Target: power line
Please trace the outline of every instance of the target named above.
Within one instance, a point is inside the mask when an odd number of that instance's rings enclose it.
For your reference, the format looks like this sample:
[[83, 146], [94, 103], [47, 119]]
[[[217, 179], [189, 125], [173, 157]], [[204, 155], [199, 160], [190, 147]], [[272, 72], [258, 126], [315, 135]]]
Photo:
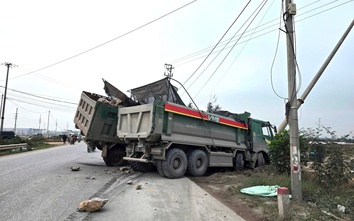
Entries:
[[96, 46], [91, 48], [72, 56], [49, 65], [31, 72], [21, 75], [11, 78], [12, 79], [18, 78], [27, 75], [32, 74], [39, 71], [49, 68], [64, 62], [70, 60], [79, 56], [87, 53], [93, 50], [103, 46], [116, 40], [121, 38], [138, 30], [159, 20], [181, 9], [197, 1], [195, 0], [193, 1], [188, 3], [170, 12], [159, 17], [136, 28], [121, 35], [110, 40], [100, 44]]
[[[70, 104], [77, 105], [77, 103], [70, 102], [66, 101], [59, 100], [50, 98], [37, 95], [26, 92], [21, 91], [13, 89], [8, 88], [8, 90], [9, 90], [19, 93], [24, 94], [26, 95], [35, 97], [43, 99], [57, 102]], [[1, 86], [0, 87], [4, 88], [5, 87]]]
[[24, 108], [13, 101], [11, 100], [13, 99], [7, 99], [16, 106], [20, 108], [29, 112], [42, 114], [43, 113], [47, 113], [45, 112], [37, 112], [29, 110], [25, 108]]
[[[255, 32], [256, 32], [257, 28], [261, 26], [262, 25], [260, 25], [264, 18], [267, 14], [274, 3], [276, 1], [274, 0], [272, 2], [263, 16], [259, 23], [258, 23], [257, 27], [252, 30], [254, 30], [253, 32], [245, 43], [232, 62], [219, 80], [215, 85], [213, 90], [215, 90], [224, 77], [228, 74], [231, 68], [234, 64], [246, 46], [251, 39], [253, 39], [252, 37]], [[246, 30], [245, 34], [247, 32]]]
[[[33, 105], [43, 107], [49, 107], [48, 105], [52, 105], [53, 106], [49, 106], [51, 107], [55, 106], [61, 108], [75, 108], [77, 107], [68, 106], [60, 104], [52, 103], [48, 102], [44, 102], [37, 100], [31, 100], [35, 102], [32, 102], [28, 101], [28, 99], [23, 100], [19, 99], [16, 97], [11, 97], [12, 100], [20, 101], [19, 102]], [[36, 102], [40, 102], [40, 104], [38, 103], [33, 103]]]
[[184, 86], [193, 76], [200, 68], [205, 62], [212, 53], [214, 50], [219, 44], [231, 28], [238, 19], [240, 16], [248, 6], [250, 2], [250, 0], [245, 6], [241, 12], [236, 18], [226, 31], [221, 38], [214, 47], [209, 53], [203, 61], [198, 67], [191, 75], [183, 84]]
[[[206, 48], [193, 53], [174, 60], [169, 62], [170, 63], [177, 67], [205, 57], [205, 53], [210, 50], [213, 46], [210, 46]], [[269, 21], [263, 24], [258, 26], [259, 27], [265, 26], [265, 25], [270, 23], [272, 24], [262, 29], [257, 29], [259, 30], [254, 32], [254, 33], [258, 33], [262, 31], [264, 31], [268, 29], [273, 28], [272, 30], [268, 31], [250, 39], [248, 40], [252, 40], [270, 33], [278, 30], [278, 28], [273, 26], [278, 26], [278, 22], [274, 23], [274, 21], [278, 21], [278, 17], [274, 19]], [[315, 16], [341, 6], [353, 1], [354, 0], [348, 0], [332, 7], [319, 12], [313, 14], [307, 17], [300, 19], [297, 20], [297, 24], [299, 22]], [[297, 18], [301, 17], [309, 13], [313, 12], [338, 1], [340, 0], [336, 0], [319, 6], [314, 9], [311, 9], [303, 13], [298, 15]], [[217, 48], [223, 46], [223, 43], [227, 42], [229, 39], [222, 41]], [[317, 1], [309, 4], [301, 8], [302, 9], [303, 9], [317, 2], [319, 1]], [[254, 30], [258, 28], [256, 26], [256, 28], [248, 30], [245, 34]], [[246, 42], [248, 41], [242, 41], [237, 44], [241, 44]], [[244, 35], [243, 39], [244, 38], [250, 36], [251, 35]], [[216, 53], [220, 51], [217, 50], [212, 53]], [[224, 48], [228, 50], [229, 47]], [[195, 57], [199, 55], [202, 55], [198, 57]]]
[[267, 2], [267, 0], [266, 0], [262, 2], [256, 10], [260, 7], [259, 11], [256, 14], [248, 25], [244, 31], [241, 35], [240, 37], [234, 44], [225, 56], [224, 58], [217, 67], [208, 79], [203, 86], [198, 92], [195, 96], [194, 99], [195, 99], [200, 92], [206, 85], [214, 75], [226, 59], [229, 55], [237, 43], [238, 41], [247, 30], [251, 24], [252, 24], [254, 20], [258, 15], [263, 8]]

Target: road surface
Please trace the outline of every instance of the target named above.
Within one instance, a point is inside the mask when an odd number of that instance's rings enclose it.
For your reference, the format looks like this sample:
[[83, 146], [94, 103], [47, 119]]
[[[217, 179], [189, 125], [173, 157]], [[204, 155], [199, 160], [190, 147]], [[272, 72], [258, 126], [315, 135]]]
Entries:
[[[169, 179], [161, 177], [154, 171], [149, 173], [129, 172], [120, 171], [119, 168], [106, 167], [98, 151], [91, 153], [86, 153], [86, 147], [84, 143], [78, 143], [74, 145], [65, 145], [43, 150], [25, 152], [18, 154], [0, 157], [0, 207], [2, 211], [0, 215], [0, 220], [14, 221], [23, 220], [49, 221], [60, 220], [74, 221], [79, 220], [119, 220], [123, 221], [148, 220], [242, 220], [242, 218], [214, 198], [187, 178], [175, 179]], [[108, 203], [98, 212], [78, 212], [77, 208], [83, 200], [91, 199], [93, 197], [98, 197], [108, 199]], [[71, 171], [71, 166], [80, 166], [80, 171]], [[142, 187], [139, 191], [135, 188], [139, 183]], [[126, 183], [130, 180], [134, 181], [132, 185]]]

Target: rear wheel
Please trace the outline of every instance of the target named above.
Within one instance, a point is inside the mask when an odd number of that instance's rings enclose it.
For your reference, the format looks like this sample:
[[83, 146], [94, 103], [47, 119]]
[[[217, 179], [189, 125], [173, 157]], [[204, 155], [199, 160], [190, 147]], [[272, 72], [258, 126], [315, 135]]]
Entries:
[[175, 148], [174, 149], [170, 149], [167, 153], [165, 161], [162, 161], [162, 165], [163, 173], [169, 178], [179, 178], [183, 177], [186, 171], [187, 167], [187, 159], [186, 155], [181, 149]]
[[163, 171], [162, 164], [163, 161], [161, 160], [156, 160], [156, 164], [157, 170], [160, 175], [161, 176], [166, 177], [166, 176]]
[[123, 159], [124, 156], [125, 158], [125, 151], [120, 149], [113, 149], [109, 150], [106, 157], [103, 157], [103, 159], [107, 166], [120, 166], [124, 164], [126, 162]]
[[237, 152], [235, 157], [234, 160], [234, 167], [236, 171], [242, 171], [244, 167], [244, 157], [242, 153], [241, 152]]
[[204, 151], [200, 150], [195, 150], [189, 155], [188, 160], [188, 172], [190, 175], [197, 176], [203, 176], [207, 170], [208, 166], [209, 166], [209, 162], [207, 154]]
[[143, 172], [149, 172], [153, 169], [154, 165], [151, 163], [145, 163], [134, 161], [129, 161], [129, 163], [132, 169], [136, 171]]
[[257, 156], [257, 162], [256, 167], [261, 167], [265, 165], [265, 160], [263, 154], [264, 153], [259, 152]]

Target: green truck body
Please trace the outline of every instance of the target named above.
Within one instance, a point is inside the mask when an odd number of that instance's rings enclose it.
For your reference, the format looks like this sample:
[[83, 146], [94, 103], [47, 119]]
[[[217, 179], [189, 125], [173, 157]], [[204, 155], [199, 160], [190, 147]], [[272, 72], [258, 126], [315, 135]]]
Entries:
[[118, 107], [118, 117], [117, 134], [120, 139], [124, 140], [126, 144], [126, 157], [123, 158], [129, 161], [133, 169], [143, 171], [149, 170], [154, 164], [157, 168], [158, 172], [163, 176], [171, 178], [178, 178], [183, 176], [187, 172], [192, 175], [199, 176], [204, 175], [208, 167], [233, 167], [237, 170], [242, 170], [245, 165], [251, 168], [264, 165], [268, 159], [268, 154], [269, 150], [267, 142], [273, 139], [274, 133], [273, 131], [274, 127], [268, 122], [250, 118], [250, 114], [246, 112], [242, 114], [234, 114], [227, 112], [222, 115], [218, 114], [199, 111], [195, 109], [169, 102], [158, 101], [156, 99], [153, 103], [145, 104], [132, 107]]
[[[126, 162], [135, 170], [144, 172], [156, 167], [160, 175], [170, 178], [178, 178], [183, 176], [187, 173], [194, 176], [203, 176], [209, 167], [232, 167], [237, 170], [241, 170], [245, 167], [254, 168], [258, 166], [262, 166], [269, 161], [268, 152], [269, 152], [268, 143], [273, 139], [275, 132], [275, 127], [268, 122], [251, 118], [249, 113], [236, 114], [225, 111], [220, 111], [213, 113], [205, 112], [185, 106], [178, 94], [176, 87], [170, 84], [169, 77], [131, 90], [132, 98], [128, 97], [112, 85], [105, 81], [105, 90], [109, 97], [83, 91], [81, 96], [74, 120], [75, 125], [85, 137], [85, 141], [89, 147], [96, 147], [102, 151], [102, 156], [107, 166], [119, 166]], [[112, 102], [118, 98], [118, 103]]]
[[80, 129], [82, 135], [84, 135], [88, 150], [91, 149], [97, 148], [102, 151], [102, 156], [107, 166], [120, 166], [123, 162], [123, 158], [125, 155], [125, 142], [116, 136], [116, 132], [118, 119], [117, 113], [118, 111], [117, 107], [109, 104], [108, 97], [84, 91], [83, 91], [81, 95], [78, 107], [75, 115], [74, 122], [77, 129]]

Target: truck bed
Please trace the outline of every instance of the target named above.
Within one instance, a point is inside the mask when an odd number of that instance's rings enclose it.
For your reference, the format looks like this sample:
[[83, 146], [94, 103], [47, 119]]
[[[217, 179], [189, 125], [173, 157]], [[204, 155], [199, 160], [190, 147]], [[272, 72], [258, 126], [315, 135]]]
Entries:
[[222, 147], [247, 149], [245, 137], [247, 126], [243, 123], [230, 118], [208, 113], [199, 113], [197, 110], [169, 102], [163, 103], [154, 103], [132, 107], [120, 107], [118, 115], [119, 116], [117, 134], [121, 139], [132, 140], [144, 140], [148, 142], [156, 142], [160, 139], [164, 141], [183, 143], [199, 146], [204, 145]]
[[80, 129], [86, 140], [99, 141], [117, 143], [121, 142], [122, 144], [124, 142], [116, 136], [117, 120], [117, 107], [114, 107], [103, 101], [108, 97], [84, 91], [83, 90], [81, 96], [74, 120], [77, 129]]

